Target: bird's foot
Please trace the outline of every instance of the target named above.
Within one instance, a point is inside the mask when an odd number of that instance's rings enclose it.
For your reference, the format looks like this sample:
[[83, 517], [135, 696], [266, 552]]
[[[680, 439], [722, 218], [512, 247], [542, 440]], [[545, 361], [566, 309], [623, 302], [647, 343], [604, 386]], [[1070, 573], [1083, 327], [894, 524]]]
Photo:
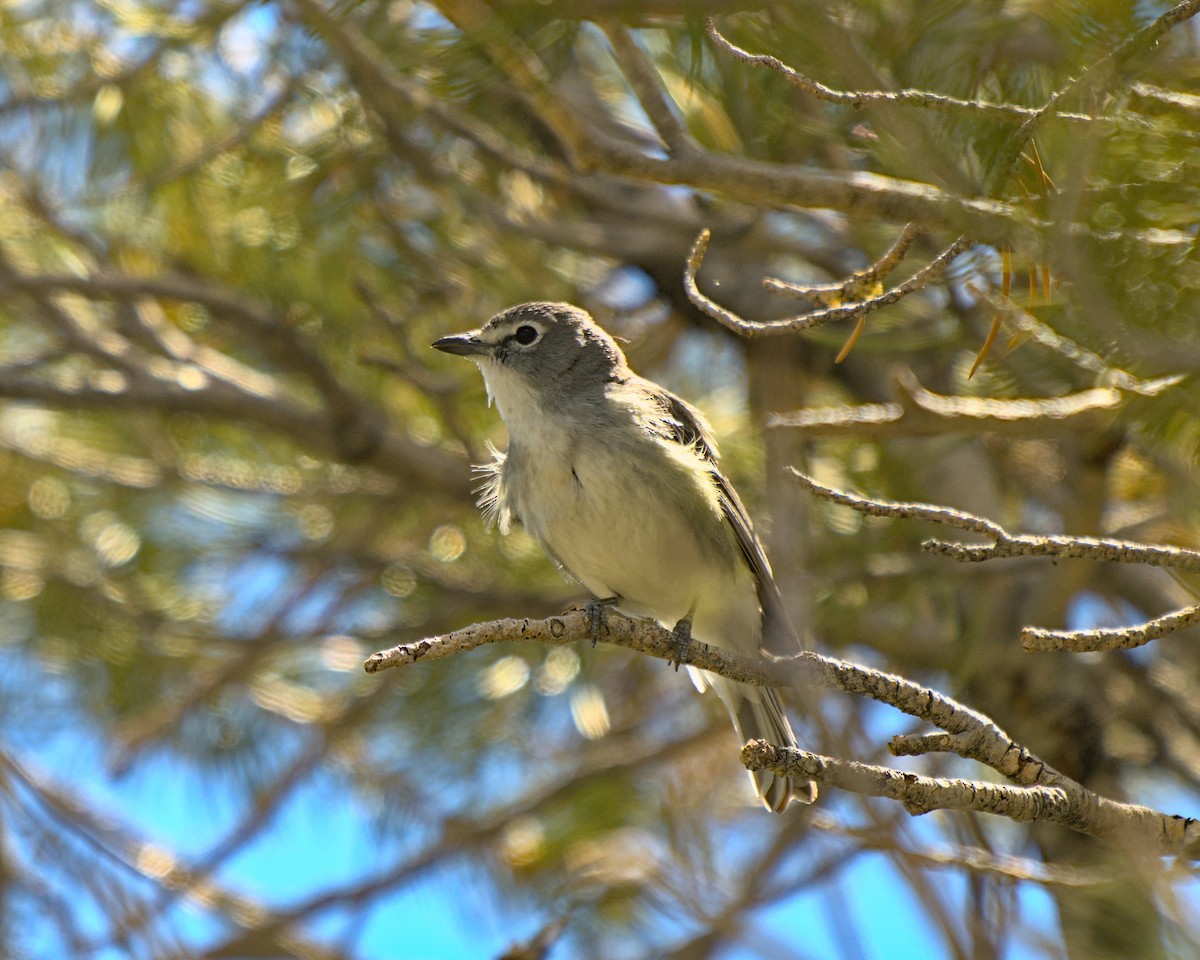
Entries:
[[681, 665], [687, 658], [692, 639], [692, 616], [686, 616], [677, 622], [671, 632], [675, 645], [675, 656], [673, 661], [676, 673]]
[[594, 598], [588, 601], [584, 608], [585, 617], [587, 621], [591, 638], [591, 646], [595, 647], [600, 638], [601, 632], [607, 630], [607, 623], [608, 609], [619, 603], [620, 598], [615, 596], [607, 598]]

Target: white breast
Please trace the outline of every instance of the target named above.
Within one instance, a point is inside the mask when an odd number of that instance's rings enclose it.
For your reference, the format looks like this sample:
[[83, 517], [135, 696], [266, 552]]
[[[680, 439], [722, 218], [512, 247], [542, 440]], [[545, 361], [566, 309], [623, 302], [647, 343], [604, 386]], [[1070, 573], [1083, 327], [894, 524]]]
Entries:
[[[571, 432], [544, 415], [533, 433], [523, 430], [517, 439], [521, 461], [511, 473], [512, 487], [506, 492], [527, 528], [565, 568], [597, 597], [620, 596], [623, 613], [653, 618], [668, 627], [691, 614], [694, 634], [701, 641], [751, 652], [757, 650], [761, 619], [753, 577], [740, 555], [704, 468], [684, 451], [647, 436], [631, 447], [610, 442], [601, 434]], [[684, 490], [693, 487], [689, 497], [667, 496], [665, 489]]]

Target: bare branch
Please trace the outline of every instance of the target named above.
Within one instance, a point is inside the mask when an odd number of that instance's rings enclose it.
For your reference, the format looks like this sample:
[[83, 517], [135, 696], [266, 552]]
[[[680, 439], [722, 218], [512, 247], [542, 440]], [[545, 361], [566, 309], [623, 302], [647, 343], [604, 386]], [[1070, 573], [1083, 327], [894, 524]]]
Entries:
[[926, 520], [947, 525], [965, 531], [979, 533], [997, 539], [1007, 536], [1002, 527], [991, 520], [951, 508], [919, 503], [875, 500], [855, 495], [826, 486], [791, 467], [790, 472], [810, 492], [823, 499], [852, 509], [864, 515]]
[[900, 370], [895, 379], [903, 397], [899, 402], [810, 408], [770, 415], [767, 426], [795, 428], [817, 435], [847, 435], [877, 437], [943, 436], [956, 432], [974, 434], [1010, 433], [1025, 436], [1041, 434], [1060, 434], [1065, 430], [1091, 429], [1109, 422], [1125, 406], [1126, 394], [1115, 388], [1095, 388], [1060, 397], [1000, 399], [938, 394], [925, 388], [910, 370]]
[[771, 291], [792, 299], [809, 300], [819, 307], [835, 306], [847, 300], [862, 300], [879, 280], [888, 275], [899, 263], [919, 233], [917, 226], [911, 223], [906, 225], [892, 245], [881, 257], [868, 267], [851, 275], [847, 280], [824, 284], [796, 284], [769, 276], [763, 280], [763, 285]]
[[[761, 54], [753, 54], [734, 44], [720, 33], [712, 17], [705, 20], [706, 33], [716, 47], [738, 60], [751, 65], [766, 67], [783, 77], [787, 82], [821, 100], [858, 109], [871, 105], [919, 107], [938, 111], [994, 114], [1014, 122], [1039, 115], [1041, 108], [1027, 107], [1009, 103], [998, 103], [980, 100], [965, 100], [947, 95], [911, 89], [896, 91], [842, 91], [831, 88], [812, 79], [790, 67], [774, 56]], [[1131, 123], [1135, 118], [1126, 117], [1093, 116], [1077, 113], [1060, 112], [1053, 115], [1060, 119], [1086, 122]]]
[[1200, 851], [1200, 821], [1165, 814], [1144, 807], [1107, 800], [1085, 790], [1060, 787], [1003, 785], [979, 781], [936, 779], [882, 767], [828, 757], [793, 748], [776, 746], [762, 740], [752, 740], [743, 747], [742, 760], [748, 770], [769, 769], [786, 776], [796, 776], [861, 794], [899, 800], [910, 814], [918, 815], [935, 810], [966, 810], [1003, 816], [1016, 821], [1049, 821], [1143, 854], [1196, 856]]
[[666, 90], [655, 66], [626, 29], [615, 22], [605, 22], [603, 28], [610, 41], [615, 60], [629, 82], [643, 108], [666, 145], [674, 155], [695, 146], [678, 112], [677, 107]]
[[732, 331], [748, 339], [765, 336], [786, 334], [814, 328], [830, 321], [857, 318], [898, 301], [907, 295], [923, 288], [943, 274], [953, 259], [969, 247], [971, 243], [960, 237], [935, 258], [907, 279], [884, 293], [855, 303], [817, 310], [784, 319], [769, 321], [748, 321], [721, 306], [699, 290], [696, 275], [703, 261], [711, 233], [705, 228], [697, 237], [688, 260], [684, 275], [684, 286], [689, 299], [696, 307]]
[[[978, 810], [1022, 820], [1048, 819], [1117, 844], [1152, 845], [1163, 853], [1200, 855], [1200, 822], [1103, 799], [1049, 766], [1015, 742], [987, 718], [930, 689], [890, 674], [809, 652], [785, 659], [753, 659], [693, 641], [681, 662], [748, 684], [800, 687], [817, 685], [875, 699], [936, 725], [950, 735], [894, 740], [897, 755], [911, 755], [932, 750], [951, 751], [990, 766], [1022, 786], [1016, 788], [968, 782], [934, 781], [911, 774], [779, 748], [758, 740], [747, 746], [743, 761], [820, 780], [857, 792], [901, 800], [912, 813], [944, 808]], [[591, 622], [582, 610], [543, 620], [503, 620], [479, 624], [375, 653], [363, 665], [369, 672], [457, 655], [487, 644], [526, 641], [563, 645], [591, 639]], [[677, 643], [671, 632], [653, 623], [610, 615], [600, 639], [674, 663], [680, 658]]]
[[1151, 620], [1137, 626], [1118, 628], [1103, 628], [1075, 631], [1058, 631], [1026, 626], [1021, 633], [1021, 642], [1024, 649], [1030, 651], [1090, 652], [1136, 648], [1175, 631], [1200, 623], [1200, 603]]
[[[936, 691], [891, 674], [806, 651], [794, 657], [782, 659], [749, 658], [693, 640], [681, 662], [747, 684], [810, 688], [814, 685], [876, 700], [958, 736], [955, 750], [1022, 784], [1059, 785], [1070, 780], [1014, 741], [987, 718]], [[580, 610], [543, 620], [509, 619], [471, 625], [454, 632], [400, 645], [374, 654], [363, 664], [367, 673], [458, 655], [488, 644], [527, 641], [553, 645], [564, 645], [592, 639], [591, 623]], [[678, 663], [678, 642], [671, 633], [654, 623], [613, 615], [608, 618], [600, 640], [673, 663]]]
[[[1094, 560], [1148, 565], [1200, 573], [1200, 551], [1179, 547], [1122, 540], [1060, 535], [1040, 536], [1010, 533], [993, 521], [955, 509], [927, 504], [874, 500], [836, 490], [792, 469], [795, 478], [814, 495], [866, 515], [924, 520], [983, 535], [994, 541], [988, 545], [934, 540], [925, 541], [922, 546], [926, 551], [965, 562], [980, 562], [996, 558], [1035, 556]], [[1135, 647], [1200, 621], [1200, 608], [1189, 607], [1138, 626], [1113, 630], [1051, 631], [1027, 626], [1022, 632], [1022, 645], [1027, 651], [1066, 650], [1077, 652]]]
[[927, 541], [921, 545], [929, 552], [966, 562], [979, 562], [991, 559], [1036, 556], [1087, 559], [1165, 567], [1195, 572], [1200, 571], [1200, 551], [1166, 545], [1146, 544], [1126, 540], [1059, 535], [1028, 535], [1003, 533], [996, 543], [989, 545], [973, 545], [935, 540]]

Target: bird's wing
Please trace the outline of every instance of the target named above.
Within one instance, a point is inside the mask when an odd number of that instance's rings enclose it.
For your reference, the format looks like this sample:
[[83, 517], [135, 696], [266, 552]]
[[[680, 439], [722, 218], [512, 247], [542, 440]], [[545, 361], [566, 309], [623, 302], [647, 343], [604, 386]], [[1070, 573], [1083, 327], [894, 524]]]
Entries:
[[709, 466], [723, 512], [734, 532], [739, 546], [756, 580], [759, 602], [763, 612], [763, 645], [772, 652], [781, 655], [793, 655], [800, 647], [798, 636], [791, 622], [763, 546], [754, 532], [747, 512], [734, 487], [720, 469], [716, 443], [706, 420], [700, 413], [678, 397], [658, 387], [652, 387], [653, 399], [664, 412], [659, 433], [666, 439], [692, 448]]

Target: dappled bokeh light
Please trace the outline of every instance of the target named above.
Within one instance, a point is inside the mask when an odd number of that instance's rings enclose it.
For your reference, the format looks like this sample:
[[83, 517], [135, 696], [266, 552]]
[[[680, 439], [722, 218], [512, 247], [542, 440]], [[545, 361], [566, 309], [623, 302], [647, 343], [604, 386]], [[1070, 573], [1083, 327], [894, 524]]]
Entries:
[[[427, 345], [527, 299], [577, 301], [620, 339], [634, 368], [706, 411], [728, 472], [753, 514], [805, 643], [929, 684], [990, 715], [1019, 741], [1098, 794], [1190, 815], [1200, 792], [1200, 729], [1193, 636], [1088, 658], [1023, 654], [1020, 628], [1123, 626], [1196, 602], [1195, 576], [1124, 565], [1030, 559], [964, 566], [921, 551], [928, 526], [862, 515], [805, 494], [785, 466], [844, 490], [953, 505], [1023, 531], [1199, 544], [1200, 360], [1195, 20], [1139, 41], [1167, 3], [714, 4], [711, 32], [688, 3], [627, 3], [595, 22], [586, 3], [100, 3], [30, 0], [0, 14], [0, 356], [0, 939], [14, 957], [493, 956], [562, 920], [551, 957], [893, 956], [897, 940], [928, 957], [1193, 957], [1200, 925], [1193, 881], [1067, 831], [968, 814], [911, 818], [894, 804], [824, 787], [819, 807], [773, 818], [756, 807], [721, 707], [663, 664], [606, 646], [485, 645], [467, 655], [368, 677], [360, 665], [372, 651], [501, 617], [546, 617], [584, 599], [521, 528], [503, 537], [478, 514], [473, 469], [507, 440], [478, 376]], [[804, 744], [821, 753], [948, 778], [986, 775], [957, 755], [892, 758], [888, 738], [925, 729], [892, 710], [817, 691], [788, 703]], [[697, 288], [731, 313], [767, 322], [882, 294], [966, 236], [941, 276], [880, 310], [781, 336], [739, 339], [690, 300], [682, 278], [699, 231], [712, 231]], [[612, 39], [623, 23], [689, 146], [680, 150]], [[911, 244], [892, 275], [852, 283], [900, 239]], [[1049, 109], [1013, 156], [1013, 130], [1075, 82], [1086, 85]], [[681, 157], [727, 164], [704, 184], [675, 165]], [[819, 97], [764, 61], [737, 59], [736, 48], [823, 83]], [[581, 149], [563, 131], [573, 122], [596, 141]]]

